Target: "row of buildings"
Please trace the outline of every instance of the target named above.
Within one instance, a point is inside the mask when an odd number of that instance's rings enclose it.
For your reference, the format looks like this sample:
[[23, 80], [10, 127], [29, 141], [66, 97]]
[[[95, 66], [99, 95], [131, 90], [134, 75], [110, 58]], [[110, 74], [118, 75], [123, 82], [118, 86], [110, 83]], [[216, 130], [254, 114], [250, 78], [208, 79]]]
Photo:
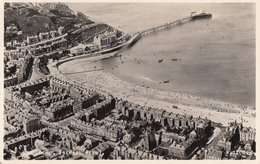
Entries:
[[[33, 64], [33, 59], [32, 55], [38, 55], [44, 53], [51, 53], [58, 49], [67, 47], [67, 34], [64, 34], [64, 27], [59, 27], [57, 31], [45, 32], [35, 36], [27, 36], [26, 40], [22, 42], [17, 42], [19, 41], [15, 40], [12, 42], [8, 42], [6, 43], [6, 47], [11, 47], [13, 48], [8, 50], [4, 50], [4, 54], [5, 72], [4, 87], [7, 87], [16, 85], [21, 83], [27, 80], [29, 76], [29, 74]], [[9, 65], [11, 64], [9, 63], [15, 63], [13, 64]]]
[[[28, 36], [25, 38], [27, 39], [22, 42], [18, 42], [20, 41], [15, 40], [11, 42], [6, 42], [6, 47], [12, 47], [17, 48], [22, 47], [26, 47], [26, 46], [34, 44], [39, 43], [42, 41], [47, 41], [45, 40], [53, 39], [58, 36], [62, 36], [65, 32], [65, 30], [63, 26], [59, 27], [57, 31], [44, 32], [40, 32], [38, 35]], [[16, 26], [13, 25], [9, 25], [7, 29], [12, 28], [10, 29], [15, 29]]]
[[28, 54], [35, 55], [39, 55], [45, 53], [50, 53], [53, 51], [58, 49], [67, 47], [67, 39], [66, 39], [68, 35], [67, 33], [64, 33], [64, 27], [59, 27], [57, 31], [43, 32], [38, 35], [31, 36], [27, 36], [27, 39], [22, 42], [15, 40], [11, 42], [7, 42], [5, 46], [7, 47], [4, 51], [4, 57], [5, 61], [8, 61], [18, 59], [23, 56], [27, 56]]
[[29, 36], [27, 36], [27, 40], [26, 40], [28, 45], [34, 44], [39, 42], [42, 41], [55, 38], [55, 37], [63, 35], [65, 32], [65, 28], [61, 26], [62, 27], [59, 27], [57, 31], [44, 32], [40, 32], [39, 35]]
[[[32, 67], [33, 60], [32, 56], [25, 56], [27, 57], [19, 58], [19, 60], [14, 61], [10, 61], [6, 63], [5, 72], [4, 85], [5, 89], [7, 87], [16, 85], [21, 83], [25, 81], [29, 78], [29, 74], [31, 70], [31, 65]], [[11, 65], [8, 63], [12, 63]]]
[[148, 107], [145, 107], [131, 103], [120, 100], [116, 100], [116, 109], [118, 109], [124, 115], [131, 118], [137, 119], [141, 119], [146, 121], [150, 121], [154, 120], [160, 122], [163, 127], [167, 126], [172, 127], [189, 127], [193, 129], [197, 129], [198, 133], [198, 135], [203, 136], [207, 135], [209, 132], [211, 128], [211, 120], [208, 119], [194, 118], [191, 116], [186, 115], [182, 115], [171, 113], [161, 109], [157, 109]]
[[123, 142], [118, 142], [112, 153], [112, 155], [113, 159], [120, 160], [161, 160], [165, 157], [159, 155], [155, 155], [155, 154], [140, 150], [134, 149], [130, 147], [126, 144]]
[[71, 122], [70, 126], [74, 128], [90, 135], [97, 136], [101, 137], [100, 138], [104, 137], [109, 140], [115, 142], [119, 140], [122, 129], [118, 128], [117, 126], [113, 125], [110, 126], [103, 123], [93, 122], [84, 122], [78, 119], [73, 119]]
[[97, 102], [101, 101], [100, 96], [98, 93], [92, 90], [88, 90], [79, 86], [76, 86], [57, 78], [49, 76], [47, 78], [34, 81], [29, 81], [21, 84], [15, 87], [11, 87], [6, 89], [6, 98], [12, 101], [20, 102], [20, 103], [29, 108], [34, 108], [36, 112], [40, 115], [45, 115], [49, 120], [56, 121], [63, 118], [65, 116], [70, 115], [91, 107], [88, 111], [92, 111], [89, 117], [95, 117], [100, 118], [104, 116], [104, 110], [110, 109], [111, 110], [114, 106], [114, 101], [110, 98], [103, 101], [99, 103]]
[[[184, 116], [170, 114], [162, 110], [162, 111], [155, 110], [148, 108], [139, 108], [135, 104], [131, 104], [118, 100], [115, 101], [113, 106], [111, 106], [112, 99], [106, 99], [99, 102], [96, 101], [97, 104], [89, 107], [83, 110], [82, 111], [92, 115], [92, 118], [87, 118], [85, 122], [77, 118], [71, 119], [69, 127], [75, 130], [68, 133], [81, 132], [89, 136], [96, 138], [100, 140], [105, 139], [114, 143], [116, 142], [120, 143], [111, 151], [111, 146], [104, 146], [105, 143], [93, 148], [93, 151], [99, 150], [103, 152], [86, 158], [101, 159], [106, 158], [103, 154], [108, 154], [112, 155], [113, 159], [157, 159], [163, 156], [167, 156], [167, 158], [180, 159], [189, 159], [195, 154], [197, 159], [222, 159], [226, 152], [231, 152], [238, 141], [254, 140], [255, 134], [252, 129], [240, 126], [228, 127], [218, 142], [216, 147], [211, 147], [197, 153], [198, 149], [200, 149], [202, 143], [201, 139], [207, 139], [211, 132], [211, 121], [207, 119], [195, 118]], [[147, 122], [160, 121], [163, 128], [171, 126], [178, 129], [179, 132], [168, 132], [163, 129], [156, 132], [152, 132], [146, 131], [145, 135], [139, 141], [133, 133], [128, 133], [125, 129], [127, 123], [114, 119], [107, 117], [104, 119], [103, 113], [108, 113], [115, 108], [120, 115], [126, 116], [128, 110], [133, 109], [131, 117], [133, 119], [135, 115], [135, 110], [139, 111], [139, 118]], [[59, 79], [53, 79], [52, 88], [60, 92], [70, 92], [70, 85]], [[61, 145], [67, 145], [66, 148], [74, 150], [75, 147], [83, 151], [85, 150], [84, 145], [82, 148], [78, 147], [73, 140], [69, 139], [65, 140], [57, 141], [61, 147]], [[26, 125], [28, 129], [23, 129], [29, 133], [38, 129], [37, 119], [34, 121], [27, 121], [25, 125]], [[27, 88], [21, 88], [19, 89], [25, 93], [35, 91], [27, 87], [31, 85], [25, 85], [23, 86]], [[247, 144], [244, 149], [239, 149], [239, 152], [250, 154]], [[77, 92], [73, 91], [75, 95], [80, 95], [82, 91], [78, 85]], [[47, 78], [46, 81], [42, 80], [42, 84], [45, 82], [50, 83]], [[102, 115], [98, 115], [99, 112], [93, 112], [100, 110]], [[38, 88], [37, 83], [30, 83], [34, 85]], [[10, 148], [12, 144], [12, 143], [7, 142]], [[136, 142], [136, 144], [130, 144], [131, 141]], [[55, 107], [55, 111], [60, 108]], [[8, 121], [14, 117], [9, 117]], [[175, 120], [179, 123], [174, 124]], [[54, 83], [60, 84], [56, 86]], [[137, 153], [142, 151], [142, 154]], [[143, 110], [146, 114], [142, 113]], [[66, 136], [71, 136], [67, 134]]]
[[10, 34], [14, 34], [21, 35], [22, 33], [22, 31], [19, 31], [18, 27], [14, 24], [11, 24], [5, 28], [5, 33]]
[[[15, 138], [21, 136], [22, 134], [26, 134], [34, 132], [42, 128], [42, 125], [40, 119], [32, 114], [27, 112], [27, 113], [24, 112], [19, 110], [19, 108], [15, 107], [11, 107], [6, 105], [4, 106], [5, 110], [5, 116], [4, 120], [5, 122], [5, 126], [8, 127], [8, 128], [4, 136], [4, 140], [7, 140], [11, 138]], [[15, 131], [10, 131], [10, 126], [16, 129]]]
[[235, 146], [239, 144], [237, 143], [244, 144], [251, 143], [255, 141], [256, 131], [256, 129], [248, 127], [243, 127], [243, 125], [241, 123], [239, 124], [235, 122], [235, 123], [226, 128], [225, 132], [222, 135], [217, 144], [219, 147], [223, 148], [226, 152], [230, 152], [234, 150], [235, 150]]
[[93, 43], [89, 44], [79, 44], [79, 45], [74, 47], [70, 49], [70, 53], [75, 56], [85, 54], [89, 54], [93, 53], [106, 49], [114, 47], [117, 45], [117, 29], [113, 29], [113, 31], [109, 31], [107, 30], [104, 32], [99, 34], [95, 34]]

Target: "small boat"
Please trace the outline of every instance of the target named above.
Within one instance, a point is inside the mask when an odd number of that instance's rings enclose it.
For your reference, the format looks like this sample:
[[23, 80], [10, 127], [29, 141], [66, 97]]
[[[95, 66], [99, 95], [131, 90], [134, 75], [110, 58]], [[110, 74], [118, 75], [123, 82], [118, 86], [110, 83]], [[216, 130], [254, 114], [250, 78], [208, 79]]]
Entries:
[[174, 59], [173, 57], [172, 61], [177, 61], [179, 59]]
[[165, 81], [162, 82], [164, 83], [169, 83], [169, 80]]
[[162, 62], [164, 60], [162, 59], [157, 62]]
[[174, 105], [173, 106], [174, 109], [178, 109], [178, 106]]

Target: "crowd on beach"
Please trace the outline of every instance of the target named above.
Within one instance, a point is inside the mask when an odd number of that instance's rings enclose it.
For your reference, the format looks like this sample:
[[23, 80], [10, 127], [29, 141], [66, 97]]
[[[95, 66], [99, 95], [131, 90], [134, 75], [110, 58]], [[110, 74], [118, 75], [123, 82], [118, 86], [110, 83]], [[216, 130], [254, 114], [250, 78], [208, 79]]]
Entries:
[[[101, 91], [112, 93], [113, 96], [127, 101], [136, 103], [144, 106], [148, 106], [165, 110], [176, 113], [192, 115], [196, 116], [207, 117], [213, 120], [217, 120], [223, 124], [227, 124], [235, 119], [239, 121], [247, 122], [249, 126], [255, 126], [251, 123], [255, 118], [255, 108], [248, 106], [243, 106], [239, 105], [201, 97], [184, 94], [180, 92], [174, 92], [164, 91], [142, 86], [130, 83], [122, 80], [113, 75], [106, 70], [94, 71], [90, 71], [84, 70], [85, 73], [81, 74], [71, 74], [68, 76], [64, 75], [65, 71], [69, 71], [70, 73], [77, 72], [77, 67], [71, 67], [61, 71], [56, 67], [52, 67], [55, 68], [51, 71], [55, 76], [59, 76], [65, 80], [69, 80], [73, 81], [78, 84], [97, 89]], [[173, 108], [173, 106], [178, 106], [178, 108]]]
[[[244, 106], [220, 101], [207, 98], [204, 98], [181, 93], [182, 92], [175, 92], [165, 91], [149, 88], [123, 81], [113, 75], [107, 71], [105, 71], [107, 70], [96, 73], [91, 73], [91, 72], [87, 74], [88, 76], [86, 77], [84, 76], [84, 81], [90, 83], [94, 84], [100, 88], [113, 87], [120, 87], [120, 85], [125, 88], [131, 88], [133, 92], [145, 94], [150, 94], [154, 95], [159, 98], [168, 98], [181, 102], [188, 102], [188, 103], [196, 106], [209, 108], [215, 110], [223, 110], [227, 112], [232, 111], [237, 111], [237, 113], [243, 112], [245, 113], [249, 111], [254, 111], [254, 108], [249, 106]], [[78, 77], [82, 77], [80, 75], [76, 75], [77, 80], [83, 80]]]

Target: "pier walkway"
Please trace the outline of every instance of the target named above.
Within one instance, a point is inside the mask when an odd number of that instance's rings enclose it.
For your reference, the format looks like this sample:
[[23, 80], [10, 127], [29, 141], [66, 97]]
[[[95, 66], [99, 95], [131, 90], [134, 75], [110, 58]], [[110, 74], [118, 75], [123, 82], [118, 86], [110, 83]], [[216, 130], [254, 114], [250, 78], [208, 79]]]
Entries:
[[191, 20], [193, 18], [189, 17], [184, 17], [186, 18], [183, 18], [176, 20], [172, 22], [170, 22], [160, 25], [144, 30], [140, 31], [137, 32], [132, 34], [133, 35], [139, 35], [139, 37], [155, 32], [169, 28], [174, 27], [172, 26], [178, 25]]

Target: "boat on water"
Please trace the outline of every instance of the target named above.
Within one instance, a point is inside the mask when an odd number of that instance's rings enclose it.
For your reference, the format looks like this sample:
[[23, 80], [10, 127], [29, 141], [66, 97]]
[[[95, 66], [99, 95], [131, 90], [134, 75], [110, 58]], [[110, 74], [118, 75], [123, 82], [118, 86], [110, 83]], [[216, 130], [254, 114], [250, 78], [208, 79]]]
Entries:
[[212, 14], [208, 12], [205, 12], [201, 10], [199, 11], [197, 11], [191, 12], [190, 17], [193, 19], [210, 18], [212, 17]]
[[160, 62], [158, 63], [163, 62], [163, 59], [157, 61]]
[[177, 61], [179, 59], [174, 59], [173, 57], [172, 61]]
[[169, 83], [169, 80], [165, 81], [162, 82], [164, 83]]

